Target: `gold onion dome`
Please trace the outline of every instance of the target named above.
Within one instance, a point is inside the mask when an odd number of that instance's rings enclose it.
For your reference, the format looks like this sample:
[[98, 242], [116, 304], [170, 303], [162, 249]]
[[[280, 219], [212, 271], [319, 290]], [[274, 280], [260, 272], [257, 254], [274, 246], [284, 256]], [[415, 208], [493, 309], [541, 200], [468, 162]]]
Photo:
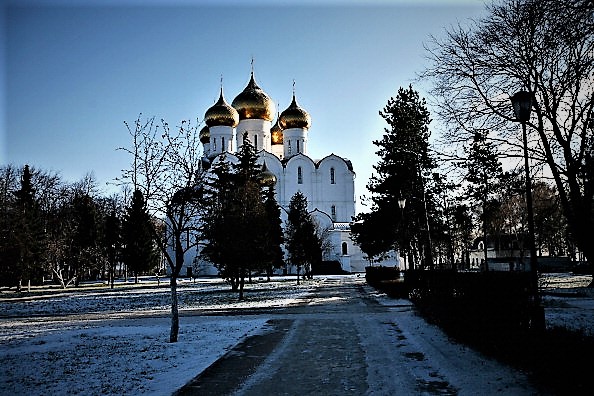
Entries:
[[228, 126], [233, 127], [237, 126], [239, 120], [239, 116], [237, 111], [225, 101], [223, 93], [223, 89], [221, 88], [220, 96], [217, 102], [205, 112], [205, 120], [206, 124], [210, 127], [215, 126]]
[[271, 131], [271, 140], [273, 145], [278, 145], [283, 144], [283, 134], [282, 129], [280, 126], [278, 118], [277, 119], [276, 123], [272, 126]]
[[268, 187], [272, 187], [277, 183], [277, 179], [275, 175], [270, 171], [268, 169], [266, 165], [266, 163], [264, 163], [262, 169], [262, 171], [258, 174], [257, 179], [260, 185], [263, 186]]
[[210, 132], [208, 126], [205, 126], [200, 130], [199, 135], [199, 136], [201, 143], [205, 144], [210, 142]]
[[291, 103], [289, 107], [280, 114], [279, 121], [280, 126], [283, 130], [293, 128], [309, 129], [311, 125], [311, 118], [308, 112], [303, 109], [298, 105], [294, 93], [293, 98]]
[[274, 117], [275, 109], [274, 103], [266, 93], [259, 87], [255, 81], [253, 72], [252, 71], [250, 80], [248, 84], [242, 92], [236, 96], [232, 103], [232, 105], [239, 114], [239, 119], [260, 119], [268, 121], [272, 121]]

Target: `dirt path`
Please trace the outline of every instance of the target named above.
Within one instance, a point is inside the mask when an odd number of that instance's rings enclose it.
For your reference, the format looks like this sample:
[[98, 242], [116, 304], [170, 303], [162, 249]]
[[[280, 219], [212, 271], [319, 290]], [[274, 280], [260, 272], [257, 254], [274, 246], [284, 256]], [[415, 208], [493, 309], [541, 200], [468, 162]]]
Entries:
[[263, 395], [392, 395], [396, 394], [459, 395], [493, 394], [506, 395], [530, 395], [539, 393], [530, 386], [525, 376], [486, 358], [461, 345], [453, 344], [436, 328], [429, 325], [416, 315], [412, 306], [406, 301], [392, 301], [390, 305], [381, 305], [372, 297], [373, 291], [360, 280], [344, 279], [328, 279], [314, 294], [313, 303], [274, 314], [263, 333], [246, 340], [179, 391], [177, 395]]

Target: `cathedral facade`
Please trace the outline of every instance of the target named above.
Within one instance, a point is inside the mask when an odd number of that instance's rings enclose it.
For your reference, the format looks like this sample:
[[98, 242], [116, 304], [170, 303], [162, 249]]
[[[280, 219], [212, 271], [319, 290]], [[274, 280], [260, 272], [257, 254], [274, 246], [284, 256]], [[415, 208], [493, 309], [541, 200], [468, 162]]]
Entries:
[[[231, 104], [227, 103], [222, 88], [217, 102], [205, 112], [204, 119], [205, 125], [200, 132], [200, 139], [204, 150], [204, 162], [210, 164], [224, 160], [231, 162], [236, 160], [234, 153], [241, 147], [245, 133], [258, 154], [258, 162], [263, 168], [263, 174], [274, 186], [276, 200], [281, 208], [281, 217], [285, 225], [291, 199], [298, 190], [307, 198], [308, 209], [321, 228], [326, 229], [331, 247], [324, 254], [323, 260], [338, 262], [344, 272], [365, 272], [365, 264], [361, 251], [350, 238], [350, 223], [355, 213], [354, 171], [351, 161], [334, 154], [329, 154], [321, 159], [312, 159], [308, 154], [308, 136], [311, 125], [311, 118], [308, 112], [299, 106], [294, 93], [290, 106], [277, 115], [273, 101], [257, 84], [252, 70], [249, 82], [243, 91], [236, 96]], [[216, 275], [217, 271], [211, 264], [200, 261], [196, 251], [188, 252], [187, 263], [192, 263], [193, 275]], [[287, 272], [292, 272], [292, 268], [288, 262]]]

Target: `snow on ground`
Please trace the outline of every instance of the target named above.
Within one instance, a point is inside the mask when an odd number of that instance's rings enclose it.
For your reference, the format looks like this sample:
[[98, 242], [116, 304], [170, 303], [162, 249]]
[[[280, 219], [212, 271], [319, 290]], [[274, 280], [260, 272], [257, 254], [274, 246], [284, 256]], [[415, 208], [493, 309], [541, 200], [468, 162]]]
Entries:
[[266, 322], [265, 318], [253, 316], [184, 316], [192, 310], [213, 310], [225, 308], [250, 308], [284, 306], [294, 304], [304, 298], [318, 281], [296, 286], [295, 281], [282, 278], [270, 283], [258, 283], [247, 286], [245, 302], [237, 302], [237, 294], [229, 292], [229, 287], [221, 281], [185, 282], [179, 285], [180, 308], [181, 312], [179, 342], [169, 344], [168, 288], [166, 283], [160, 288], [148, 283], [144, 288], [95, 289], [79, 292], [54, 292], [48, 297], [37, 291], [35, 298], [2, 298], [6, 292], [0, 296], [0, 394], [25, 395], [74, 395], [105, 394], [116, 395], [149, 394], [162, 395], [171, 393], [182, 386], [227, 352], [243, 338], [261, 329]]
[[[196, 283], [187, 281], [179, 285], [180, 308], [181, 312], [179, 343], [169, 343], [169, 291], [166, 282], [159, 287], [155, 283], [147, 282], [139, 286], [121, 285], [113, 291], [107, 287], [86, 287], [81, 291], [35, 290], [21, 299], [4, 290], [0, 294], [0, 394], [23, 395], [143, 394], [158, 395], [169, 394], [194, 377], [247, 336], [261, 331], [267, 320], [267, 315], [241, 315], [241, 309], [288, 306], [311, 299], [309, 292], [323, 284], [323, 277], [296, 286], [294, 278], [276, 278], [272, 283], [260, 282], [248, 286], [245, 302], [237, 303], [237, 294], [229, 292], [229, 287], [220, 280], [204, 280]], [[565, 326], [594, 334], [594, 294], [583, 288], [592, 278], [557, 275], [541, 283], [549, 293], [543, 298], [548, 326]], [[202, 316], [195, 313], [237, 308], [235, 316]], [[377, 293], [372, 296], [388, 304], [396, 303]], [[352, 281], [364, 282], [364, 277]]]
[[567, 274], [543, 274], [540, 279], [540, 284], [545, 292], [543, 298], [543, 303], [545, 307], [545, 316], [547, 328], [562, 327], [582, 332], [590, 336], [594, 336], [594, 288], [586, 288], [592, 280], [592, 276], [578, 275]]

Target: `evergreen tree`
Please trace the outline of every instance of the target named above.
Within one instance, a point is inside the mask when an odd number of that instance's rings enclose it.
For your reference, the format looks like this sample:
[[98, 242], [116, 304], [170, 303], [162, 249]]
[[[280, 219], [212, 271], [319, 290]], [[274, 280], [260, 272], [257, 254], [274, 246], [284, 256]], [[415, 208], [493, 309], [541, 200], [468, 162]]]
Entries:
[[42, 245], [44, 237], [39, 206], [35, 198], [36, 191], [33, 187], [32, 178], [32, 174], [28, 165], [25, 165], [21, 178], [20, 185], [20, 189], [14, 192], [15, 199], [12, 213], [13, 217], [12, 221], [13, 233], [12, 237], [14, 260], [13, 275], [19, 290], [23, 280], [39, 280], [41, 273], [41, 261]]
[[205, 242], [200, 252], [201, 258], [212, 263], [218, 270], [220, 275], [230, 283], [233, 290], [237, 290], [239, 286], [238, 275], [235, 271], [231, 254], [233, 247], [233, 235], [231, 234], [234, 230], [229, 209], [232, 205], [232, 196], [233, 188], [230, 164], [226, 161], [219, 161], [210, 168], [211, 176], [206, 189], [205, 202], [201, 215], [202, 220], [198, 238]]
[[[380, 115], [387, 123], [382, 139], [372, 142], [380, 149], [375, 153], [381, 158], [374, 168], [377, 173], [371, 177], [367, 187], [371, 194], [372, 212], [376, 212], [377, 216], [361, 214], [354, 219], [359, 222], [373, 221], [373, 226], [357, 226], [353, 231], [357, 240], [366, 241], [373, 256], [379, 256], [379, 250], [389, 250], [389, 246], [400, 244], [401, 251], [410, 244], [414, 246], [416, 241], [415, 256], [424, 256], [424, 266], [433, 267], [433, 258], [430, 240], [427, 209], [426, 184], [426, 173], [435, 166], [429, 154], [428, 140], [430, 135], [429, 129], [430, 117], [425, 100], [420, 98], [417, 92], [410, 85], [408, 89], [399, 88], [396, 98], [390, 98]], [[379, 229], [385, 240], [379, 241], [372, 249], [368, 242], [378, 237], [372, 235]], [[401, 198], [406, 198], [406, 208], [401, 211], [397, 202]], [[370, 233], [368, 237], [356, 235], [361, 232]]]
[[122, 241], [124, 246], [122, 257], [124, 264], [135, 274], [135, 282], [137, 282], [139, 274], [150, 270], [157, 265], [159, 256], [154, 243], [155, 230], [146, 206], [143, 194], [140, 190], [135, 190], [133, 194], [130, 206], [127, 208], [122, 228]]
[[307, 270], [312, 265], [321, 261], [321, 243], [316, 232], [317, 228], [313, 219], [307, 210], [307, 198], [299, 191], [292, 196], [289, 205], [289, 209], [285, 234], [286, 246], [291, 264], [296, 266], [297, 270], [297, 282], [299, 285], [299, 279], [302, 267]]
[[283, 236], [282, 221], [280, 217], [281, 213], [281, 210], [274, 196], [274, 187], [270, 186], [266, 192], [266, 199], [264, 203], [264, 207], [266, 226], [266, 232], [264, 240], [265, 268], [269, 281], [274, 269], [281, 269], [284, 265], [284, 255], [282, 249], [282, 245], [284, 240]]
[[268, 260], [266, 248], [268, 244], [267, 221], [263, 195], [258, 180], [260, 170], [256, 163], [257, 157], [254, 148], [245, 135], [242, 146], [237, 154], [238, 162], [231, 165], [224, 161], [214, 165], [211, 169], [213, 177], [207, 188], [208, 193], [202, 217], [202, 224], [199, 238], [208, 242], [201, 252], [201, 256], [215, 265], [221, 275], [231, 283], [232, 289], [239, 291], [239, 298], [243, 300], [245, 279], [252, 271], [264, 269]]
[[492, 222], [497, 212], [498, 202], [494, 200], [494, 194], [500, 190], [500, 183], [504, 175], [501, 164], [498, 158], [497, 152], [492, 142], [488, 140], [487, 131], [476, 131], [472, 144], [466, 149], [467, 159], [463, 164], [466, 169], [466, 175], [465, 179], [469, 182], [467, 190], [467, 196], [479, 202], [482, 208], [481, 218], [483, 238], [484, 270], [489, 271], [487, 258], [488, 244], [488, 230], [490, 222]]
[[104, 242], [108, 266], [108, 272], [111, 288], [114, 289], [115, 270], [121, 254], [122, 232], [122, 225], [120, 219], [117, 215], [115, 210], [112, 210], [105, 220], [104, 235]]
[[75, 194], [71, 203], [71, 210], [73, 231], [72, 240], [70, 247], [70, 266], [74, 269], [75, 277], [75, 286], [79, 286], [80, 280], [96, 268], [98, 253], [98, 230], [97, 211], [96, 204], [91, 196], [83, 192], [78, 191]]

